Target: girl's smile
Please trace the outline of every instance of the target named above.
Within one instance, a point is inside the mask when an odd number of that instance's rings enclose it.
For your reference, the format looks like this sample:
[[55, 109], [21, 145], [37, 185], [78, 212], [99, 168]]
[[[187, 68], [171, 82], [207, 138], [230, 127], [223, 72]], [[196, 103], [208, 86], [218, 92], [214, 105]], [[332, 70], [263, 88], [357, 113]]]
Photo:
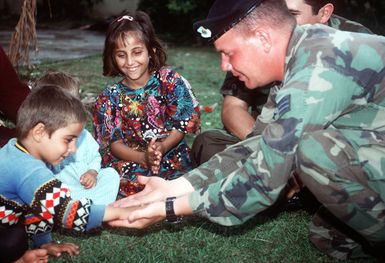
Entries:
[[114, 52], [114, 57], [116, 64], [120, 71], [125, 77], [124, 81], [130, 88], [135, 89], [143, 88], [150, 78], [150, 74], [148, 69], [150, 57], [149, 56], [148, 51], [144, 43], [136, 33], [130, 33], [125, 35], [124, 39], [119, 42]]

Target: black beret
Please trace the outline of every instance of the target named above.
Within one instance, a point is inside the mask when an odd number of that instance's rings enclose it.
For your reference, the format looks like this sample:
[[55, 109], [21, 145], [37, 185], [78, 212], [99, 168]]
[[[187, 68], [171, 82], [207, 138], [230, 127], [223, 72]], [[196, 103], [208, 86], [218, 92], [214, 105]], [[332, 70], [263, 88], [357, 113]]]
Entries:
[[198, 34], [201, 37], [209, 41], [214, 41], [237, 24], [259, 5], [264, 0], [216, 0], [213, 4], [206, 19], [196, 22], [193, 26], [194, 32]]

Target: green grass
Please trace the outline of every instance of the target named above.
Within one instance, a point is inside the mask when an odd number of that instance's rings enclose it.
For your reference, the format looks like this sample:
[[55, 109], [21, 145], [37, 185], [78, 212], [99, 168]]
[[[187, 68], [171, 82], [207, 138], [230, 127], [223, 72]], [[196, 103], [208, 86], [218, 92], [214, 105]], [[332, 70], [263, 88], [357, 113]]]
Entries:
[[[204, 219], [191, 218], [178, 225], [171, 225], [159, 224], [144, 230], [114, 229], [107, 228], [93, 233], [80, 235], [55, 233], [54, 238], [63, 242], [72, 242], [78, 244], [81, 248], [81, 255], [72, 258], [66, 255], [58, 259], [51, 260], [51, 262], [167, 262], [340, 262], [331, 259], [317, 251], [307, 239], [308, 231], [307, 226], [311, 218], [306, 212], [299, 212], [285, 212], [276, 217], [256, 217], [240, 226], [228, 227], [219, 226]], [[201, 112], [202, 130], [213, 128], [221, 128], [220, 113], [222, 102], [222, 97], [218, 92], [225, 75], [219, 70], [220, 58], [212, 48], [168, 47], [168, 63], [190, 82], [201, 105], [219, 104], [212, 113]], [[102, 77], [101, 55], [83, 59], [50, 63], [37, 66], [28, 72], [22, 73], [29, 78], [39, 77], [46, 69], [57, 70], [62, 70], [72, 74], [81, 80], [82, 97], [95, 96], [104, 88], [107, 83], [114, 83], [113, 79]], [[90, 120], [86, 128], [91, 129]]]

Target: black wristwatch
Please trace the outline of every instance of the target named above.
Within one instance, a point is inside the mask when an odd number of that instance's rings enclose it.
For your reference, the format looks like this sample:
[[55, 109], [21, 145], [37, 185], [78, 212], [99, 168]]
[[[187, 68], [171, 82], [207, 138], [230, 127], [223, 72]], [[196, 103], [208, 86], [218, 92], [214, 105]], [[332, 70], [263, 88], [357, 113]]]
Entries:
[[177, 223], [181, 222], [182, 218], [182, 217], [176, 215], [174, 209], [174, 199], [175, 201], [176, 197], [168, 197], [166, 200], [165, 204], [166, 214], [166, 218], [165, 222], [170, 223]]

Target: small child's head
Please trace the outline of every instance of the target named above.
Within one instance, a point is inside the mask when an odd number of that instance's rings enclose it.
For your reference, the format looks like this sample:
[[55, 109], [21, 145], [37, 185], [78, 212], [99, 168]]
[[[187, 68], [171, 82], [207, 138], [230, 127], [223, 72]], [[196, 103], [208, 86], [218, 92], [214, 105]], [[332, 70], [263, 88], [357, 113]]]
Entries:
[[80, 98], [79, 90], [80, 88], [79, 81], [73, 77], [66, 73], [62, 72], [53, 71], [49, 71], [46, 73], [41, 77], [35, 81], [35, 85], [36, 87], [41, 86], [53, 85], [62, 88], [74, 96]]
[[129, 13], [116, 19], [110, 23], [107, 32], [103, 55], [103, 75], [115, 77], [121, 74], [125, 75], [119, 68], [115, 59], [117, 55], [115, 51], [119, 48], [127, 46], [135, 40], [141, 41], [147, 50], [149, 59], [148, 70], [151, 73], [158, 70], [165, 65], [166, 59], [166, 53], [160, 41], [155, 34], [155, 31], [148, 15], [140, 10], [132, 14]]
[[[27, 97], [21, 105], [18, 112], [16, 126], [17, 138], [20, 142], [33, 137], [32, 141], [41, 142], [40, 139], [45, 138], [44, 142], [51, 141], [47, 144], [43, 144], [48, 148], [57, 149], [61, 147], [64, 148], [74, 141], [83, 129], [85, 123], [87, 119], [87, 113], [81, 101], [77, 98], [59, 87], [52, 85], [36, 86]], [[63, 135], [63, 139], [50, 141], [56, 132]], [[50, 149], [44, 149], [48, 152], [53, 151]], [[63, 129], [66, 134], [64, 137], [63, 133]]]

